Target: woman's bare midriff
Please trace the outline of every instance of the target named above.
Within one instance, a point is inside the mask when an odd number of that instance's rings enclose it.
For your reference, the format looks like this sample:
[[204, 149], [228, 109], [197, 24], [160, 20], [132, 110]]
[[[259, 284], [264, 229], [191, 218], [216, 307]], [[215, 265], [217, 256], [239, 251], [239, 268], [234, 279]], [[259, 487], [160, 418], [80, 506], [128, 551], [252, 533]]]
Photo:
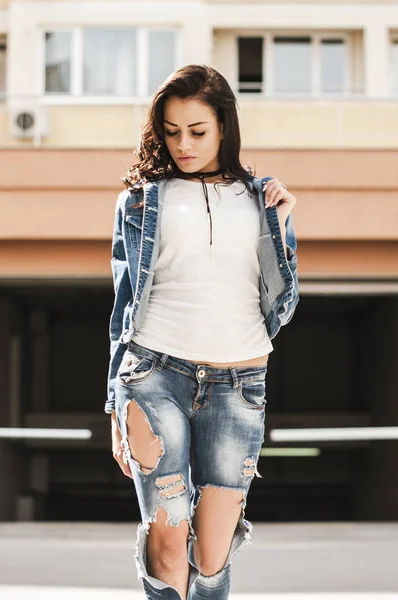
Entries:
[[221, 368], [236, 367], [259, 366], [263, 366], [267, 364], [269, 354], [263, 356], [241, 361], [232, 362], [228, 363], [224, 362], [220, 363], [216, 362], [200, 361], [190, 361], [197, 364], [204, 365]]

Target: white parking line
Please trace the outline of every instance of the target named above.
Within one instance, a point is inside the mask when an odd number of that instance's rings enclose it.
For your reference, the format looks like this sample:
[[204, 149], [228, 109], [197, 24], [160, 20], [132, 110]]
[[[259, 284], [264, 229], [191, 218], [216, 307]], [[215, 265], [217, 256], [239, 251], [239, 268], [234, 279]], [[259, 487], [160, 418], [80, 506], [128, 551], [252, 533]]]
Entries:
[[[141, 591], [110, 588], [95, 588], [60, 586], [23, 586], [19, 585], [4, 586], [0, 585], [0, 599], [5, 600], [55, 600], [70, 600], [70, 596], [75, 600], [144, 600], [146, 595]], [[279, 593], [230, 594], [230, 600], [398, 600], [398, 593], [375, 592], [311, 593]]]

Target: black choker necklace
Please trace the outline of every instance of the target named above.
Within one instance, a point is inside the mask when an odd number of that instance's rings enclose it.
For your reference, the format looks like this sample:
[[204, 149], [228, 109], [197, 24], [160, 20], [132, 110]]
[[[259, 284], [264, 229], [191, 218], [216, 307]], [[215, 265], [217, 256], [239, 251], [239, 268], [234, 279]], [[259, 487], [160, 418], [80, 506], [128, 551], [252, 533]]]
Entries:
[[204, 172], [200, 171], [192, 173], [184, 173], [185, 176], [189, 178], [198, 178], [202, 180], [202, 179], [215, 176], [221, 174], [222, 170], [218, 168], [218, 170], [208, 172]]
[[219, 169], [214, 171], [209, 172], [205, 172], [183, 173], [188, 178], [197, 178], [201, 180], [202, 185], [207, 207], [207, 213], [210, 231], [210, 250], [211, 252], [212, 240], [212, 218], [209, 203], [208, 193], [206, 184], [204, 180], [206, 178], [215, 176], [221, 174], [222, 170], [223, 169]]

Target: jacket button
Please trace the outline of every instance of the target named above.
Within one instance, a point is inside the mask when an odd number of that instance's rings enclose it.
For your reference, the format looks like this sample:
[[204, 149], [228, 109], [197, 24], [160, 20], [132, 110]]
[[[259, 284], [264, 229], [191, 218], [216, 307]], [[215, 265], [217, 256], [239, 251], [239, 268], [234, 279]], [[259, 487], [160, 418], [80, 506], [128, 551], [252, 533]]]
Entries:
[[272, 235], [272, 237], [274, 240], [276, 236], [274, 235]]
[[283, 266], [281, 262], [279, 265], [280, 268], [283, 268], [281, 267]]

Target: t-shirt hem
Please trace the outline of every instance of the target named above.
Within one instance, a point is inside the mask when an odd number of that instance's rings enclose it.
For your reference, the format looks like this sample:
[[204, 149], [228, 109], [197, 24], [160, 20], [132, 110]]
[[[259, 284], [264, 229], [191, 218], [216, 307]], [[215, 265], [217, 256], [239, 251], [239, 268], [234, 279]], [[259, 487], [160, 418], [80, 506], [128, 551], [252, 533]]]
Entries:
[[239, 355], [222, 353], [222, 355], [216, 355], [209, 353], [203, 354], [189, 353], [189, 355], [184, 351], [160, 344], [149, 342], [138, 334], [131, 339], [136, 343], [156, 352], [161, 352], [168, 355], [185, 360], [188, 360], [215, 362], [235, 362], [254, 359], [269, 353], [273, 351], [273, 346], [268, 344], [268, 345], [256, 351], [254, 351], [249, 354]]

